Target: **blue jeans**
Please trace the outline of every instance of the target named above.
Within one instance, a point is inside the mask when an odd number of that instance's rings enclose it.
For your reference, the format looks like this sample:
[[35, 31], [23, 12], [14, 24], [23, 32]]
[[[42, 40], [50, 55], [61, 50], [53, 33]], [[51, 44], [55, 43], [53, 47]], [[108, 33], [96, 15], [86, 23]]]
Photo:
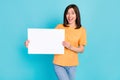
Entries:
[[54, 64], [55, 71], [59, 80], [75, 80], [75, 78], [76, 66], [61, 66]]

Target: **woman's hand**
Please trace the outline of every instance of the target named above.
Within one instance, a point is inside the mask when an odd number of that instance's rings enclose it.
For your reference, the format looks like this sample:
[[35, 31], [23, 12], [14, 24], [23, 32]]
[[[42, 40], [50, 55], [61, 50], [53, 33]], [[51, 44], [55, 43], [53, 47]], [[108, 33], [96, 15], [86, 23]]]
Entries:
[[28, 46], [30, 42], [31, 41], [27, 40], [24, 42], [24, 44], [26, 47], [27, 49], [28, 47]]
[[78, 47], [71, 46], [71, 44], [69, 42], [63, 41], [63, 46], [67, 48], [68, 49], [72, 50], [73, 51], [82, 53], [84, 51], [84, 47], [85, 46], [81, 45]]
[[69, 42], [63, 41], [63, 46], [69, 49], [71, 48], [71, 46]]

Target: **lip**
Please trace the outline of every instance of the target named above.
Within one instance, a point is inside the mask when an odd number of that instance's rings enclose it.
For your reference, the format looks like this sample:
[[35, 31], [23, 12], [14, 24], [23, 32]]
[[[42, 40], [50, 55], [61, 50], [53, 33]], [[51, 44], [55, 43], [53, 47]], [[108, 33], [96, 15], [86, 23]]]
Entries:
[[73, 18], [68, 18], [68, 21], [71, 21], [69, 22], [73, 21]]

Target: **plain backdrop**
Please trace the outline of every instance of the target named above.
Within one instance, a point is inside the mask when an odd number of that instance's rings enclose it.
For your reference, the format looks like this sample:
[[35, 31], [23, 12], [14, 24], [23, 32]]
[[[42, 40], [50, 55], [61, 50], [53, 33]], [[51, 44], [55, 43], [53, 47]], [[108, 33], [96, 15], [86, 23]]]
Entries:
[[78, 67], [77, 66], [76, 80], [120, 80], [120, 26], [120, 8], [119, 10], [120, 4], [119, 6], [120, 2], [119, 0], [0, 0], [0, 80], [57, 80], [56, 74], [55, 74], [52, 61], [53, 59], [53, 55], [28, 55], [27, 50], [27, 49], [24, 45], [24, 43], [27, 38], [27, 28], [46, 28], [51, 29], [55, 28], [58, 24], [63, 23], [63, 14], [66, 7], [68, 5], [72, 3], [76, 4], [79, 7], [81, 14], [82, 25], [86, 28], [87, 34], [87, 44], [85, 48], [85, 50], [83, 54], [79, 54], [79, 61], [80, 63]]

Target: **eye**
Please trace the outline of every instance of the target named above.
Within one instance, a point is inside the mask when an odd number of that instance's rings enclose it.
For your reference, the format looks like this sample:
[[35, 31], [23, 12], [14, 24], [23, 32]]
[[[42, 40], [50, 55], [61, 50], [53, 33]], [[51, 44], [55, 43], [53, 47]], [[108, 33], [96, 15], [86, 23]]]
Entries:
[[73, 15], [76, 13], [72, 12], [72, 16]]
[[69, 15], [70, 13], [68, 11], [66, 15]]
[[76, 13], [73, 11], [70, 13], [74, 15]]

